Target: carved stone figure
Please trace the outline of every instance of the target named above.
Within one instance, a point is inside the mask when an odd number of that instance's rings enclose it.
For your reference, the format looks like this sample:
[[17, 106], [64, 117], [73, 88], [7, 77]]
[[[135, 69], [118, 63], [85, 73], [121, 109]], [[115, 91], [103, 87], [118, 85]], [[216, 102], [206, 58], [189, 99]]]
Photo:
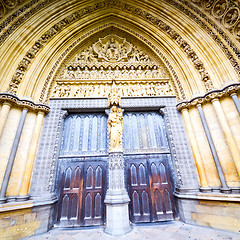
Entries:
[[122, 145], [122, 141], [123, 123], [123, 119], [122, 112], [121, 108], [117, 108], [116, 106], [113, 106], [111, 110], [111, 112], [108, 119], [108, 129], [109, 133], [110, 143], [109, 151], [112, 152], [122, 152], [123, 150]]

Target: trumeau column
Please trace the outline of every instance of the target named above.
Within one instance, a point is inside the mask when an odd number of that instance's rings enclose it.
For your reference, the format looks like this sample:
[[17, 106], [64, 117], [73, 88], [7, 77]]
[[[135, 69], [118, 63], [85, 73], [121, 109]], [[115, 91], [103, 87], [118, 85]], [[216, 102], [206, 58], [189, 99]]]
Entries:
[[24, 108], [21, 115], [17, 130], [12, 147], [5, 173], [2, 184], [0, 194], [0, 203], [2, 203], [6, 202], [6, 193], [8, 185], [9, 180], [14, 162], [14, 161], [19, 143], [22, 131], [26, 117], [28, 109], [26, 108]]
[[236, 143], [232, 135], [231, 130], [229, 126], [226, 118], [222, 109], [219, 99], [215, 98], [212, 101], [213, 106], [217, 115], [219, 121], [224, 134], [226, 138], [227, 143], [233, 159], [239, 176], [240, 176], [240, 155], [237, 144]]
[[29, 193], [29, 189], [31, 178], [32, 171], [37, 151], [38, 143], [41, 132], [41, 129], [43, 122], [45, 114], [45, 113], [41, 111], [39, 112], [38, 112], [33, 134], [30, 147], [29, 150], [28, 157], [27, 159], [23, 177], [22, 183], [19, 196], [18, 195], [17, 200], [26, 200], [29, 198], [28, 193]]
[[0, 114], [0, 139], [3, 131], [3, 129], [4, 127], [8, 116], [9, 110], [10, 112], [11, 104], [8, 102], [4, 102], [1, 109]]
[[109, 95], [108, 104], [111, 110], [109, 115], [108, 122], [108, 126], [110, 142], [109, 147], [109, 184], [105, 199], [106, 209], [106, 225], [105, 232], [114, 235], [121, 235], [126, 233], [131, 230], [130, 226], [129, 217], [128, 205], [130, 200], [125, 187], [124, 170], [124, 163], [122, 143], [123, 121], [122, 111], [120, 107], [120, 97], [117, 93], [114, 84], [112, 90]]
[[208, 184], [204, 167], [199, 149], [192, 125], [191, 121], [189, 116], [188, 109], [183, 109], [181, 112], [184, 120], [187, 131], [192, 149], [196, 165], [199, 176], [201, 188], [202, 191], [210, 191], [211, 189]]

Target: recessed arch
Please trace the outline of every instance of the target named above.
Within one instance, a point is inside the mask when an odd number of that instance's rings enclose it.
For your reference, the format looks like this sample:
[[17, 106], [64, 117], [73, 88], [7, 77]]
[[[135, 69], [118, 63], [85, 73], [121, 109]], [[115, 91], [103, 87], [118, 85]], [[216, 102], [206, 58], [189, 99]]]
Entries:
[[[190, 21], [187, 16], [181, 13], [176, 18], [176, 9], [171, 5], [166, 12], [166, 7], [170, 3], [163, 3], [159, 4], [155, 11], [147, 9], [144, 4], [137, 3], [135, 8], [130, 4], [124, 7], [122, 1], [108, 8], [104, 8], [103, 4], [111, 4], [104, 1], [96, 5], [89, 4], [90, 7], [82, 8], [81, 4], [74, 3], [71, 10], [76, 15], [77, 11], [81, 13], [81, 17], [79, 21], [71, 22], [71, 17], [75, 16], [70, 14], [69, 7], [61, 11], [60, 23], [64, 20], [69, 21], [70, 25], [65, 27], [62, 31], [58, 32], [42, 49], [40, 54], [30, 63], [26, 73], [22, 79], [21, 86], [18, 90], [17, 94], [21, 96], [25, 95], [30, 96], [34, 96], [34, 100], [38, 100], [41, 94], [33, 85], [38, 85], [37, 89], [47, 88], [43, 83], [47, 78], [46, 74], [53, 70], [53, 65], [57, 63], [58, 58], [73, 42], [73, 38], [77, 38], [77, 30], [83, 33], [86, 29], [86, 19], [88, 22], [87, 30], [91, 32], [94, 26], [101, 26], [104, 22], [109, 24], [109, 19], [116, 19], [115, 23], [123, 26], [129, 25], [132, 30], [141, 38], [142, 34], [141, 29], [145, 28], [145, 36], [151, 45], [159, 49], [163, 52], [163, 58], [166, 58], [171, 65], [170, 67], [176, 71], [174, 75], [178, 77], [184, 86], [183, 89], [188, 93], [186, 98], [189, 98], [193, 94], [205, 92], [204, 85], [201, 81], [201, 77], [202, 69], [199, 70], [194, 61], [186, 50], [181, 44], [176, 42], [171, 34], [184, 35], [183, 43], [187, 42], [188, 49], [193, 50], [205, 65], [203, 69], [206, 69], [217, 88], [223, 83], [230, 79], [234, 80], [237, 76], [235, 72], [228, 70], [230, 64], [216, 44], [212, 44], [208, 33], [204, 32], [197, 24]], [[46, 36], [42, 25], [36, 32], [35, 36]], [[56, 26], [56, 22], [50, 20], [44, 30], [50, 31], [52, 26]], [[22, 57], [18, 56], [12, 61], [12, 69], [16, 67]], [[162, 19], [167, 26], [165, 30], [156, 24]], [[4, 70], [2, 74], [6, 75], [6, 79], [10, 79], [13, 71], [7, 72]], [[192, 24], [184, 26], [184, 31], [181, 27], [181, 19]], [[4, 84], [3, 88], [7, 89], [7, 80]], [[216, 69], [213, 63], [222, 67]], [[100, 8], [94, 10], [91, 6], [96, 6]], [[34, 15], [36, 24], [38, 15]], [[211, 45], [207, 52], [204, 50]], [[208, 56], [212, 56], [215, 51], [214, 57], [209, 58]], [[101, 16], [98, 15], [101, 8]], [[26, 36], [26, 42], [30, 40]], [[31, 42], [35, 42], [33, 36]], [[52, 15], [50, 19], [55, 19]], [[133, 12], [134, 9], [139, 12]], [[191, 30], [196, 29], [194, 33]], [[179, 65], [185, 65], [180, 68]], [[125, 25], [120, 22], [125, 22]], [[133, 25], [133, 22], [138, 24]], [[23, 57], [25, 55], [19, 54]], [[13, 47], [12, 45], [8, 50]]]

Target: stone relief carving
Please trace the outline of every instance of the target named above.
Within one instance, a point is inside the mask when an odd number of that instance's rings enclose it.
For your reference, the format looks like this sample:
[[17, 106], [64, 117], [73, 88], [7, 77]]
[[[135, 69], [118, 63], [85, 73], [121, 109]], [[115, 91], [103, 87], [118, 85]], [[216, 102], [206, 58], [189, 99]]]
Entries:
[[[100, 7], [101, 8], [105, 7], [105, 5], [110, 5], [111, 7], [113, 3], [106, 1], [99, 5], [95, 8], [87, 7], [88, 11], [80, 11], [76, 13], [70, 17], [68, 17], [56, 24], [43, 35], [40, 37], [42, 38], [35, 42], [35, 46], [39, 49], [44, 46], [46, 42], [50, 40], [59, 30], [65, 27], [65, 26], [86, 14], [86, 13], [93, 12]], [[22, 70], [19, 75], [19, 79], [17, 76], [17, 72], [16, 72], [12, 78], [8, 91], [15, 94], [17, 90], [19, 84], [23, 77], [28, 66], [32, 60], [29, 61], [28, 57], [26, 55], [19, 65], [17, 70]], [[154, 16], [145, 12], [144, 13], [145, 19], [151, 22], [164, 30], [165, 32], [170, 33], [170, 36], [174, 35], [173, 37], [174, 41], [178, 35], [172, 28], [162, 21]], [[201, 68], [197, 68], [200, 74], [203, 72], [205, 77], [201, 79], [205, 82], [206, 90], [208, 91], [213, 89], [213, 85], [202, 63]], [[134, 14], [140, 14], [142, 10], [128, 4], [124, 4], [123, 6], [121, 2], [116, 2], [113, 6], [118, 6], [124, 10], [130, 11]], [[192, 53], [190, 56], [192, 60], [197, 57], [196, 53], [192, 49]], [[25, 61], [23, 60], [27, 60], [28, 62], [25, 67], [22, 68], [21, 64]], [[186, 45], [186, 41], [184, 41], [183, 47], [184, 49], [185, 45], [190, 49], [190, 45], [188, 44]], [[143, 15], [141, 13], [141, 18]]]
[[[117, 35], [108, 35], [105, 37], [100, 39], [96, 42], [82, 50], [62, 69], [57, 79], [54, 89], [52, 93], [52, 97], [108, 97], [111, 89], [111, 91], [115, 90], [116, 96], [148, 96], [171, 95], [175, 95], [167, 73], [163, 66], [159, 65], [155, 62], [142, 50], [125, 39], [120, 37]], [[112, 81], [114, 81], [114, 87], [112, 88]]]
[[[81, 83], [65, 82], [60, 81], [57, 82], [52, 94], [51, 98], [67, 98], [67, 97], [71, 98], [100, 97], [108, 97], [111, 90], [112, 81], [94, 82]], [[169, 81], [164, 81], [158, 82], [138, 81], [132, 81], [116, 82], [116, 90], [121, 97], [125, 97], [158, 96], [171, 96], [175, 95], [172, 87]]]
[[109, 152], [123, 152], [122, 142], [123, 124], [123, 117], [121, 108], [117, 108], [116, 106], [113, 106], [111, 110], [111, 112], [108, 119], [108, 125], [109, 137], [110, 141]]
[[119, 106], [120, 108], [121, 104], [121, 96], [119, 92], [119, 90], [116, 86], [114, 81], [111, 89], [108, 95], [108, 107], [110, 108], [112, 106]]

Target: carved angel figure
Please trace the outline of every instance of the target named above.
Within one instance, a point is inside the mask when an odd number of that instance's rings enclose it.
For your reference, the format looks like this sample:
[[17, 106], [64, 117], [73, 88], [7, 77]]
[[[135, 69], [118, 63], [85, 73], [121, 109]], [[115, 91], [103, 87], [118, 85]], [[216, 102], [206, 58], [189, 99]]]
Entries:
[[123, 123], [123, 119], [122, 112], [121, 108], [116, 109], [118, 108], [115, 106], [113, 106], [110, 114], [108, 120], [108, 129], [109, 133], [110, 143], [109, 151], [111, 152], [115, 151], [116, 152], [123, 151], [122, 145], [122, 141]]

